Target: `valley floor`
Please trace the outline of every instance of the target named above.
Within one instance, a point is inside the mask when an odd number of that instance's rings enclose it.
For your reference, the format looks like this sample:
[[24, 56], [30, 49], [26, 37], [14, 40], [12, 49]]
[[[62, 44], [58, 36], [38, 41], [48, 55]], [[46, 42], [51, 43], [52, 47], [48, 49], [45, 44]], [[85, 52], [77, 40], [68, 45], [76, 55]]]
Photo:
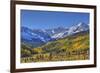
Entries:
[[33, 55], [30, 57], [21, 58], [21, 63], [25, 63], [38, 62], [44, 62], [57, 61], [68, 61], [81, 60], [88, 60], [89, 58], [89, 49], [85, 50], [78, 51], [66, 52], [62, 52], [57, 54], [49, 53], [41, 54], [37, 54]]

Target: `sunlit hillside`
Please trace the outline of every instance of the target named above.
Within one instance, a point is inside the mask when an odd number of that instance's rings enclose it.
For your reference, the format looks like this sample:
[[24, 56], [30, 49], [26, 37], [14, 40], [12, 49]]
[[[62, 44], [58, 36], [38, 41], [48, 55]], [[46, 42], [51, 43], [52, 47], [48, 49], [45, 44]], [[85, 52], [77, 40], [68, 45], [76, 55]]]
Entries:
[[82, 32], [72, 35], [68, 36], [64, 38], [49, 42], [39, 47], [33, 48], [28, 45], [24, 44], [26, 45], [22, 44], [21, 53], [21, 61], [22, 63], [33, 62], [38, 62], [53, 61], [68, 61], [72, 60], [70, 61], [75, 60], [85, 60], [89, 59], [89, 32]]

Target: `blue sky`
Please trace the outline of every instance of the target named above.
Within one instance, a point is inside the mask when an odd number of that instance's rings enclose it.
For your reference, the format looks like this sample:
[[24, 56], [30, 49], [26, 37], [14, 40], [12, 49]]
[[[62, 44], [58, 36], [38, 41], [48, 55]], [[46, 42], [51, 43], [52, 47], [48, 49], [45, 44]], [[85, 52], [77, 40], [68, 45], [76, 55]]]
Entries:
[[44, 11], [30, 10], [21, 10], [21, 26], [23, 26], [33, 29], [49, 29], [59, 27], [69, 27], [76, 24], [80, 22], [85, 22], [83, 23], [89, 24], [89, 13], [85, 13], [71, 12], [63, 12], [49, 11]]

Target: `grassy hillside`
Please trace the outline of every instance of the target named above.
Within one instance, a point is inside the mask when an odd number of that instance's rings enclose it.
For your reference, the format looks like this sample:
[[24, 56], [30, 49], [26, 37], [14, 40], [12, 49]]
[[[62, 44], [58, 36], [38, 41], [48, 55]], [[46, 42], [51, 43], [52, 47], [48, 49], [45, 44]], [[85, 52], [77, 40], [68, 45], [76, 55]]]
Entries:
[[[26, 54], [27, 52], [28, 56], [22, 57], [21, 60], [22, 63], [31, 62], [38, 62], [53, 61], [61, 61], [76, 60], [82, 60], [89, 59], [89, 33], [87, 32], [82, 32], [80, 33], [66, 37], [62, 39], [54, 40], [56, 41], [49, 42], [44, 45], [40, 47], [34, 48], [30, 50], [26, 49]], [[22, 54], [25, 53], [25, 47], [24, 50], [22, 49], [24, 52], [22, 52]]]

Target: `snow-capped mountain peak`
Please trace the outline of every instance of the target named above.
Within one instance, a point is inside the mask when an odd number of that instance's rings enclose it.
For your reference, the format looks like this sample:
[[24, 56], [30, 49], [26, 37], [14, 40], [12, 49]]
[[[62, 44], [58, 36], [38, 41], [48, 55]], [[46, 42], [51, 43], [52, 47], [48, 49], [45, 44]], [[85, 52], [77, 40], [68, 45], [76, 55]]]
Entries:
[[89, 26], [86, 24], [81, 22], [71, 27], [70, 28], [68, 34], [70, 35], [74, 33], [79, 33], [77, 32], [85, 31], [89, 29]]
[[85, 28], [86, 27], [87, 29], [88, 26], [89, 25], [81, 22], [77, 24], [78, 27], [82, 27]]
[[[52, 38], [55, 38], [58, 39], [58, 38], [63, 38], [63, 37], [69, 36], [69, 35], [75, 34], [75, 33], [82, 32], [82, 31], [86, 31], [89, 30], [89, 26], [86, 24], [81, 22], [68, 28], [66, 28], [66, 30], [62, 31], [59, 33], [53, 35]], [[65, 28], [64, 29], [65, 29]], [[60, 29], [59, 29], [60, 30]]]
[[30, 42], [34, 42], [38, 40], [38, 41], [42, 42], [46, 42], [56, 39], [63, 38], [67, 36], [72, 35], [76, 33], [79, 33], [80, 32], [89, 30], [89, 25], [88, 25], [84, 23], [81, 22], [68, 28], [66, 27], [59, 27], [51, 29], [35, 29], [33, 30], [26, 27], [21, 27], [21, 33], [22, 31], [21, 35], [22, 39], [32, 41]]
[[82, 26], [84, 23], [81, 22], [76, 25], [78, 26]]

